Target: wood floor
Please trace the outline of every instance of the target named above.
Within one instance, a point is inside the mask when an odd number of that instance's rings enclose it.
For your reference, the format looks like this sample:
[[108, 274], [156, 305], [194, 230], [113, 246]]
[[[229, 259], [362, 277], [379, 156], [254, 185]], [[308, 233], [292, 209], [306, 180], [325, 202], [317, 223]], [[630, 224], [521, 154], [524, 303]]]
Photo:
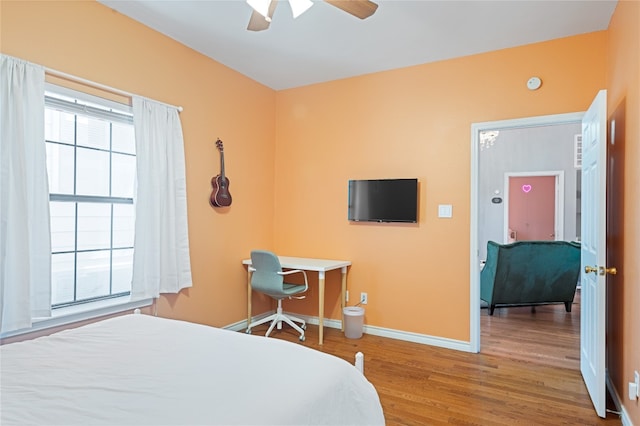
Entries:
[[[378, 391], [385, 415], [387, 425], [435, 425], [439, 424], [484, 425], [621, 425], [618, 415], [609, 412], [606, 419], [599, 418], [593, 408], [579, 371], [579, 297], [574, 304], [571, 313], [566, 313], [563, 305], [538, 306], [534, 314], [529, 307], [496, 309], [491, 318], [483, 308], [481, 315], [482, 327], [481, 354], [473, 354], [365, 334], [361, 339], [347, 339], [340, 330], [325, 328], [324, 346], [318, 346], [318, 327], [309, 324], [305, 343], [298, 342], [296, 332], [285, 325], [281, 331], [277, 331], [271, 336], [291, 341], [338, 356], [352, 363], [356, 352], [360, 351], [365, 354], [365, 375]], [[266, 326], [254, 328], [253, 334], [266, 332]]]

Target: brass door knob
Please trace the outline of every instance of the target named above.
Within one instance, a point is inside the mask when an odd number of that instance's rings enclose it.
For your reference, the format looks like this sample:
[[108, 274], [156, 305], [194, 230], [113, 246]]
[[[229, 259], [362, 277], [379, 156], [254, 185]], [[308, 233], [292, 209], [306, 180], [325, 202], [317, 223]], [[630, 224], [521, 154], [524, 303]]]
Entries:
[[600, 275], [610, 274], [611, 275], [616, 275], [617, 273], [617, 269], [614, 267], [609, 268], [601, 267], [600, 268], [600, 272], [599, 270]]
[[598, 272], [598, 268], [597, 267], [587, 266], [585, 268], [585, 273], [596, 273]]

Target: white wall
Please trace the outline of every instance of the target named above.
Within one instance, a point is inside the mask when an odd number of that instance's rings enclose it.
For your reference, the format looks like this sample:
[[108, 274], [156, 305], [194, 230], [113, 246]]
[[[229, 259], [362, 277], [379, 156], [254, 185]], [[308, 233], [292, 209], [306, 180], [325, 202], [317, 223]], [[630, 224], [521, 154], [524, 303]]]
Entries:
[[505, 198], [504, 173], [517, 172], [564, 171], [564, 240], [575, 240], [578, 234], [576, 230], [577, 223], [576, 218], [579, 207], [577, 197], [577, 176], [579, 169], [574, 168], [574, 136], [581, 133], [581, 123], [573, 123], [521, 128], [501, 129], [494, 142], [479, 149], [479, 166], [478, 223], [480, 259], [486, 258], [486, 245], [488, 240], [503, 242], [504, 216], [504, 204], [495, 204], [490, 200], [496, 196], [495, 191], [500, 190], [498, 197]]

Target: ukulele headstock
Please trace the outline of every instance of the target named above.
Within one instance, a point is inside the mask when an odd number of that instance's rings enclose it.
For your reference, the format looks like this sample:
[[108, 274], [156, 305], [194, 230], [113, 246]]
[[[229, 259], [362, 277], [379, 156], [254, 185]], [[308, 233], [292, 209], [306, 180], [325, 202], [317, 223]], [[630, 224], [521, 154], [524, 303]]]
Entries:
[[218, 138], [216, 141], [216, 145], [217, 149], [221, 152], [223, 152], [223, 142]]

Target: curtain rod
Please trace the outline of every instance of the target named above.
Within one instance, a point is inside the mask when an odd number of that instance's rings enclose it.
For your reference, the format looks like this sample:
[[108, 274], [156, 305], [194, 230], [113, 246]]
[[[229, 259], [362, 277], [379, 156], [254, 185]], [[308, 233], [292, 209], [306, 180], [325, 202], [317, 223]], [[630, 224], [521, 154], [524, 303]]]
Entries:
[[141, 96], [108, 86], [85, 79], [69, 74], [46, 67], [44, 67], [46, 73], [52, 76], [61, 78], [88, 86], [104, 90], [119, 95], [130, 97], [136, 96], [154, 101], [169, 107], [174, 108], [180, 112], [184, 111], [182, 106], [176, 106]]

